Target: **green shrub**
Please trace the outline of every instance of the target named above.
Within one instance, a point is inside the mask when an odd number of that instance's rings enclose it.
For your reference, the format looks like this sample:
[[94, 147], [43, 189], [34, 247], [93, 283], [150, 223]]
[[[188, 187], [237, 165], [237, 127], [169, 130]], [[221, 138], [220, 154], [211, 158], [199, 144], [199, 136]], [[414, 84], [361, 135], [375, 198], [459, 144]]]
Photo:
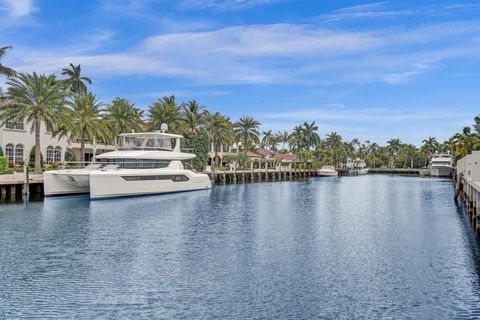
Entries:
[[77, 161], [76, 155], [75, 154], [72, 149], [68, 148], [67, 149], [65, 152], [65, 162], [72, 162]]
[[208, 136], [205, 132], [201, 131], [196, 133], [189, 133], [185, 135], [184, 143], [184, 147], [188, 152], [196, 154], [196, 158], [187, 161], [185, 162], [189, 164], [197, 171], [203, 172], [207, 166], [208, 160], [208, 153], [210, 148], [210, 142]]
[[9, 162], [7, 158], [3, 156], [0, 156], [0, 174], [9, 174], [13, 172], [13, 170], [8, 167], [8, 164]]
[[[34, 164], [35, 160], [35, 146], [33, 146], [30, 152], [30, 156], [29, 158], [30, 164]], [[44, 160], [43, 158], [43, 154], [41, 153], [40, 152], [42, 167], [43, 167]]]

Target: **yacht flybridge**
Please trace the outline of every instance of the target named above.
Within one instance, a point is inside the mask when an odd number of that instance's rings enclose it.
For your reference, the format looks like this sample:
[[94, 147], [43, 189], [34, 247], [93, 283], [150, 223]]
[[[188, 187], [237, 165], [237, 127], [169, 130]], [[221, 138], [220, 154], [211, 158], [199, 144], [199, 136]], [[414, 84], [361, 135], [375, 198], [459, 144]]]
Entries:
[[91, 199], [125, 196], [154, 194], [195, 190], [210, 189], [212, 185], [208, 176], [184, 169], [182, 161], [195, 158], [194, 154], [180, 152], [180, 143], [181, 135], [170, 134], [163, 131], [156, 132], [120, 134], [120, 146], [118, 150], [96, 156], [97, 163], [93, 163], [82, 169], [50, 171], [44, 173], [44, 188], [45, 196], [81, 194], [90, 194]]

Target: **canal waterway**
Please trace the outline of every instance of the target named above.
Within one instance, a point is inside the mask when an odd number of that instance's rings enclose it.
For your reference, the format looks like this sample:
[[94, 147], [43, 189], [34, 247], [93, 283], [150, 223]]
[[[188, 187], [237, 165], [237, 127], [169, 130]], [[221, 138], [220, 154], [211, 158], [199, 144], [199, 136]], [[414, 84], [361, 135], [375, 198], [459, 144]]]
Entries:
[[127, 319], [368, 319], [376, 318], [410, 319], [478, 319], [480, 315], [480, 259], [477, 244], [463, 212], [453, 202], [453, 183], [448, 180], [376, 175], [359, 177], [318, 178], [302, 181], [216, 186], [212, 190], [144, 197], [91, 201], [86, 197], [55, 198], [44, 201], [0, 206], [0, 319], [92, 319], [96, 318]]

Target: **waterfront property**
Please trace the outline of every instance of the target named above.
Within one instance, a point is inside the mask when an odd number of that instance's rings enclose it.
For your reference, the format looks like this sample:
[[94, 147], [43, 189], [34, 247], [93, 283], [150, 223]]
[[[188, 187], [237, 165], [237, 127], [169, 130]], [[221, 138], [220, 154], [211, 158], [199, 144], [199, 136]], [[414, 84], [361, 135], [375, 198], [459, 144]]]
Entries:
[[452, 199], [454, 190], [451, 180], [377, 175], [367, 175], [362, 177], [322, 178], [287, 182], [233, 185], [187, 193], [97, 201], [92, 202], [86, 197], [48, 198], [43, 202], [0, 206], [0, 241], [2, 245], [2, 270], [0, 274], [1, 318], [60, 318], [93, 319], [97, 318], [176, 319], [351, 319], [359, 318], [372, 319], [475, 319], [480, 312], [479, 258], [477, 245], [462, 212], [457, 209]]
[[[4, 125], [0, 127], [0, 146], [8, 160], [18, 165], [25, 162], [26, 163], [31, 162], [31, 155], [34, 151], [35, 141], [35, 136], [30, 129], [30, 124], [26, 124], [26, 120], [22, 119], [16, 122], [12, 120], [7, 121]], [[80, 141], [77, 139], [70, 141], [64, 137], [53, 137], [51, 131], [42, 124], [41, 131], [41, 144], [40, 146], [43, 159], [46, 164], [65, 162], [66, 154], [71, 153], [70, 158], [80, 159]], [[86, 161], [91, 161], [96, 154], [100, 154], [109, 151], [115, 150], [115, 146], [106, 144], [94, 143], [87, 141], [85, 145], [85, 157]]]

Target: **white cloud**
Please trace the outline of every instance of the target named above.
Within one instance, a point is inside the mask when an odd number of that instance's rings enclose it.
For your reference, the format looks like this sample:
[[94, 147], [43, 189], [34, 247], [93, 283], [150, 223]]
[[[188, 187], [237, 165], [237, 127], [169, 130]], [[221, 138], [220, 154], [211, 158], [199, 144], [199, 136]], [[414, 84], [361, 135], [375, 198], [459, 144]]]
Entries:
[[30, 15], [34, 8], [32, 1], [33, 0], [0, 0], [0, 11], [5, 11], [11, 16], [18, 16], [16, 17], [26, 16]]

